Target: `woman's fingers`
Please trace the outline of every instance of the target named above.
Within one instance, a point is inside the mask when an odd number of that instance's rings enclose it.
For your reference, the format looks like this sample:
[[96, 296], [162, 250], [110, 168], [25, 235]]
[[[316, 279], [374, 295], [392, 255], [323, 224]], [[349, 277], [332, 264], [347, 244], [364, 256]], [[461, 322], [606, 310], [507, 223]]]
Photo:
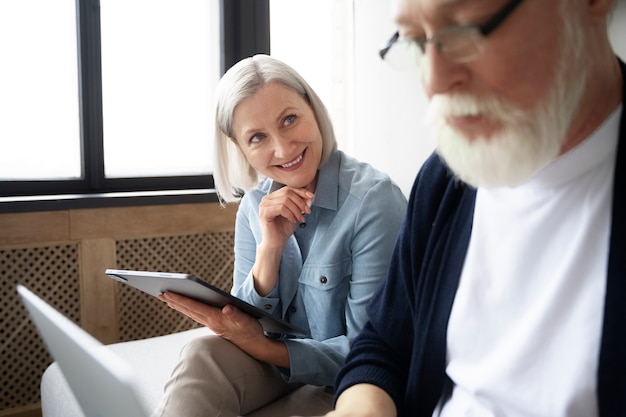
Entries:
[[311, 192], [304, 189], [296, 189], [285, 187], [269, 194], [262, 199], [260, 206], [260, 216], [267, 221], [271, 221], [275, 218], [280, 216], [292, 223], [302, 222], [306, 221], [305, 215], [311, 212], [310, 207], [313, 197]]
[[219, 334], [223, 331], [222, 324], [221, 313], [220, 309], [178, 294], [167, 292], [158, 296], [159, 299], [167, 303], [170, 308], [172, 308], [189, 317], [195, 321], [208, 327], [215, 332]]
[[221, 309], [204, 303], [175, 293], [167, 292], [158, 296], [159, 299], [167, 303], [169, 307], [174, 309], [207, 327], [217, 334], [231, 340], [235, 335], [239, 338], [245, 338], [257, 333], [263, 334], [262, 328], [257, 320], [250, 316], [240, 311], [230, 304]]

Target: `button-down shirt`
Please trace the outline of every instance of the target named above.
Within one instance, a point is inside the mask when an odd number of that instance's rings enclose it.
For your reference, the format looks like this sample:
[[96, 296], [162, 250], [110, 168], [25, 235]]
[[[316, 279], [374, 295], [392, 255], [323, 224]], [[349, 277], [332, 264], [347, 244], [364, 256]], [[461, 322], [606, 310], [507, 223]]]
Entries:
[[237, 215], [235, 235], [235, 265], [233, 294], [308, 331], [310, 338], [283, 338], [289, 351], [290, 369], [281, 371], [289, 382], [301, 382], [317, 385], [333, 385], [335, 377], [349, 350], [352, 339], [359, 333], [367, 319], [365, 308], [375, 289], [386, 274], [390, 257], [406, 208], [406, 199], [397, 185], [386, 175], [338, 151], [320, 168], [315, 196], [304, 227], [298, 227], [287, 243], [281, 259], [278, 283], [268, 296], [262, 297], [255, 291], [251, 271], [255, 260], [256, 248], [263, 238], [259, 218], [259, 202], [272, 189], [273, 183], [268, 179], [263, 180], [257, 188], [243, 196]]

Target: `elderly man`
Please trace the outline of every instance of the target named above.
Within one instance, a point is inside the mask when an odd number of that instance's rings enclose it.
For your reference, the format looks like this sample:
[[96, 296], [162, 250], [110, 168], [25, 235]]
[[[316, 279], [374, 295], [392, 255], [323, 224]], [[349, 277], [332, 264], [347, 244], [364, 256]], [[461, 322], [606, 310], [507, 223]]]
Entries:
[[385, 59], [407, 58], [418, 63], [425, 90], [432, 104], [438, 150], [424, 165], [415, 182], [404, 226], [400, 233], [386, 281], [368, 306], [369, 323], [358, 337], [337, 380], [336, 410], [328, 416], [406, 416], [607, 417], [626, 416], [626, 137], [626, 117], [623, 113], [625, 67], [613, 53], [607, 34], [607, 24], [614, 0], [399, 0], [397, 10], [398, 31], [381, 54]]

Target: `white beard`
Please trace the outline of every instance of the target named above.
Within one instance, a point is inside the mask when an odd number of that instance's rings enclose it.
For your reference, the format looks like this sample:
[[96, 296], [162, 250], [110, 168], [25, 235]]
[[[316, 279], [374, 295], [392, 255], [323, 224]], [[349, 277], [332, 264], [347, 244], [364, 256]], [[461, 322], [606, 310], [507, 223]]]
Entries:
[[[435, 96], [432, 104], [438, 108], [437, 130], [438, 142], [437, 151], [460, 179], [476, 187], [514, 186], [524, 182], [558, 155], [565, 132], [563, 128], [554, 123], [554, 118], [547, 117], [547, 112], [531, 112], [536, 114], [525, 113], [510, 105], [501, 103], [493, 99], [479, 101], [468, 95]], [[503, 127], [490, 138], [478, 137], [469, 140], [446, 123], [445, 116], [482, 114], [500, 122]], [[485, 108], [495, 108], [494, 112]]]
[[[461, 94], [433, 96], [431, 103], [434, 111], [437, 140], [437, 151], [460, 179], [476, 187], [516, 186], [525, 182], [559, 155], [563, 143], [587, 82], [587, 66], [580, 55], [584, 49], [573, 22], [566, 21], [562, 43], [564, 47], [552, 88], [544, 100], [532, 110], [522, 110], [501, 98], [493, 97], [482, 98]], [[502, 127], [490, 137], [476, 137], [470, 140], [447, 124], [446, 117], [480, 115], [498, 123]]]

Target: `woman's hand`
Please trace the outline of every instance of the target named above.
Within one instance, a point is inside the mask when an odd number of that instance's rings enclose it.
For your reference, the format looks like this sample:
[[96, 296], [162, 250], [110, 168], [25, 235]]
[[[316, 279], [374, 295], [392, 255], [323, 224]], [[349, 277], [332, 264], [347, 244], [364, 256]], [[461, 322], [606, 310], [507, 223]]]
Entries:
[[289, 360], [286, 346], [281, 342], [267, 338], [259, 321], [251, 316], [242, 312], [233, 306], [228, 305], [220, 309], [178, 294], [167, 292], [157, 297], [166, 303], [172, 308], [189, 317], [195, 321], [207, 327], [216, 334], [231, 342], [250, 355], [259, 360], [289, 369]]
[[227, 305], [221, 309], [172, 292], [167, 292], [158, 296], [159, 299], [165, 302], [172, 308], [189, 317], [195, 321], [207, 327], [217, 334], [228, 340], [247, 338], [257, 340], [261, 338], [265, 338], [261, 324], [254, 318], [238, 310], [233, 305]]
[[263, 197], [259, 206], [259, 216], [261, 224], [263, 236], [263, 243], [269, 249], [278, 249], [282, 251], [289, 237], [293, 234], [298, 223], [306, 221], [305, 215], [311, 212], [310, 207], [314, 194], [303, 188], [298, 189], [287, 187], [283, 187]]
[[259, 206], [259, 215], [262, 232], [262, 240], [257, 247], [255, 263], [252, 269], [255, 289], [262, 296], [268, 295], [277, 283], [280, 263], [285, 245], [290, 236], [294, 233], [297, 223], [306, 221], [305, 216], [311, 212], [310, 207], [314, 194], [303, 188], [299, 189], [284, 187], [263, 197]]

